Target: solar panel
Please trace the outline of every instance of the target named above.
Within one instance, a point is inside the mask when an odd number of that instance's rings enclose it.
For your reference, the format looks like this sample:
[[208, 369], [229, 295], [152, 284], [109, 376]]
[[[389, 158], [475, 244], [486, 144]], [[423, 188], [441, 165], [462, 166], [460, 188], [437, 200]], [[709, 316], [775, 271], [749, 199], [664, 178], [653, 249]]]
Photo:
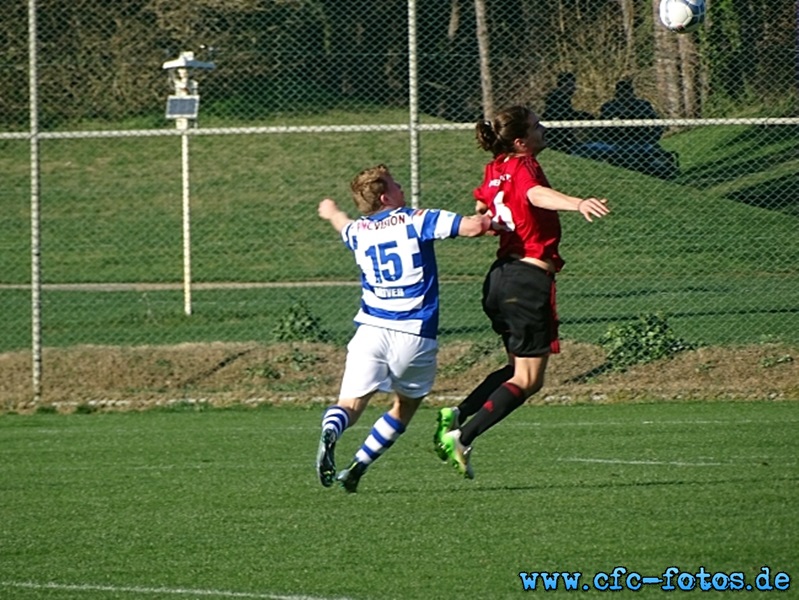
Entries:
[[172, 95], [168, 97], [166, 109], [166, 118], [171, 119], [183, 118], [192, 119], [196, 119], [198, 114], [199, 102], [199, 95], [180, 96]]

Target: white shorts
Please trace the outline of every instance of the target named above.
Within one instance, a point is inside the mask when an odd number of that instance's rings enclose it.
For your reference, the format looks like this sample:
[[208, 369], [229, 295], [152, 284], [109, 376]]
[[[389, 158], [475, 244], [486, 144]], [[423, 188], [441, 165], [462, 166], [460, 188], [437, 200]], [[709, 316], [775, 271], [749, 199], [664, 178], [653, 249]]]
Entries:
[[340, 399], [359, 398], [376, 390], [387, 392], [394, 391], [408, 398], [420, 398], [428, 394], [432, 388], [436, 374], [438, 345], [436, 340], [368, 325], [360, 325], [349, 343], [345, 369], [341, 384]]

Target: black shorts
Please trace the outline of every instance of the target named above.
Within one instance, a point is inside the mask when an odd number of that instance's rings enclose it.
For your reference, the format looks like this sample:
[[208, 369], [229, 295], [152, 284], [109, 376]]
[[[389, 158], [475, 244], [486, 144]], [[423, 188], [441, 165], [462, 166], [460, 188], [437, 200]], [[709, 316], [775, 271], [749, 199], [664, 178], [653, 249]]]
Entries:
[[490, 319], [494, 330], [502, 336], [506, 349], [515, 356], [534, 357], [558, 352], [558, 322], [555, 301], [555, 276], [543, 269], [520, 260], [510, 259], [499, 259], [491, 267], [483, 284], [483, 310]]

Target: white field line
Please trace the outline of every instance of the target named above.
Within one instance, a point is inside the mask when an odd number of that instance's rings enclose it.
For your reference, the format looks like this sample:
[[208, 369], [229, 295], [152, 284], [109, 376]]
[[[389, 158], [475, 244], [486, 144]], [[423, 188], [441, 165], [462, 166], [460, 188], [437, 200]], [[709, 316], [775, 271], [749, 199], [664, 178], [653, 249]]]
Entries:
[[596, 464], [627, 465], [660, 466], [695, 467], [744, 466], [754, 466], [761, 465], [765, 462], [778, 467], [793, 467], [797, 466], [797, 461], [782, 462], [781, 457], [757, 456], [731, 456], [722, 458], [706, 457], [697, 457], [705, 460], [691, 461], [684, 461], [676, 460], [670, 461], [635, 459], [580, 457], [563, 457], [555, 459], [559, 462], [591, 463]]
[[125, 586], [98, 585], [88, 584], [62, 584], [51, 582], [41, 582], [0, 581], [0, 586], [5, 587], [41, 590], [101, 592], [126, 593], [145, 595], [163, 594], [227, 598], [238, 598], [262, 600], [348, 600], [341, 597], [326, 597], [299, 595], [282, 595], [266, 593], [248, 592], [239, 592], [224, 590], [153, 587]]
[[597, 463], [603, 464], [626, 465], [640, 465], [694, 467], [712, 467], [729, 465], [732, 463], [712, 462], [695, 462], [673, 461], [639, 460], [608, 459], [594, 458], [584, 458], [573, 457], [569, 458], [558, 458], [559, 462]]
[[[574, 462], [600, 464], [631, 465], [691, 467], [705, 467], [734, 466], [742, 464], [758, 464], [764, 460], [773, 461], [774, 457], [738, 457], [726, 457], [725, 463], [711, 457], [704, 457], [706, 461], [693, 462], [687, 461], [669, 461], [604, 458], [565, 457], [556, 459], [561, 462]], [[721, 425], [738, 425], [772, 423], [786, 424], [798, 422], [794, 419], [768, 420], [764, 421], [744, 419], [745, 420], [685, 420], [653, 421], [649, 420], [638, 423], [630, 422], [575, 422], [556, 425], [552, 424], [548, 426], [588, 426], [611, 425], [619, 426], [642, 425], [674, 425], [682, 427], [688, 425], [711, 425], [715, 427]], [[795, 466], [795, 462], [782, 465], [785, 466]]]

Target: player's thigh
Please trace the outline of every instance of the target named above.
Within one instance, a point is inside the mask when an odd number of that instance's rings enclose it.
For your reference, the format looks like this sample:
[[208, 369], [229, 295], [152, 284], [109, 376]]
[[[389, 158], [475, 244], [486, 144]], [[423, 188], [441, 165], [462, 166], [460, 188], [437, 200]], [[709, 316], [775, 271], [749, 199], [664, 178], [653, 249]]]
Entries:
[[434, 383], [436, 373], [438, 345], [436, 340], [399, 332], [391, 332], [391, 349], [389, 355], [389, 371], [393, 389], [400, 394], [408, 398], [421, 398], [429, 393]]
[[388, 391], [387, 386], [389, 375], [388, 355], [391, 344], [387, 330], [366, 325], [360, 325], [347, 347], [347, 356], [339, 398], [359, 398], [377, 390]]
[[484, 312], [490, 320], [492, 325], [492, 329], [497, 333], [504, 336], [508, 330], [508, 325], [504, 318], [502, 309], [504, 280], [504, 272], [507, 262], [496, 261], [490, 269], [483, 282], [482, 295], [482, 307]]
[[551, 300], [553, 280], [545, 271], [529, 264], [518, 261], [511, 268], [507, 270], [502, 282], [500, 306], [503, 320], [508, 326], [508, 334], [507, 349], [517, 356], [541, 356], [550, 352], [551, 343], [555, 336], [554, 317]]

